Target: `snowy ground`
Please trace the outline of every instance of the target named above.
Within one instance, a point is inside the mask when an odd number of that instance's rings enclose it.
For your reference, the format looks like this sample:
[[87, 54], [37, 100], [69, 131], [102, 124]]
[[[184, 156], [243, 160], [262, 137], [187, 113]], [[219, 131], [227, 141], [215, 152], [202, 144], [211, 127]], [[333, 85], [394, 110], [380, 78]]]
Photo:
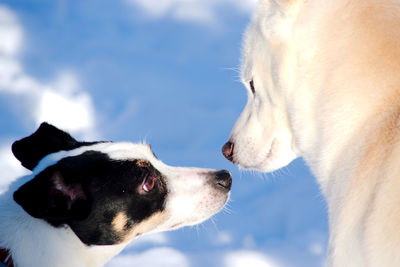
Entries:
[[238, 67], [242, 34], [254, 6], [254, 1], [230, 0], [155, 0], [88, 1], [46, 0], [33, 1], [7, 0], [0, 3], [0, 167], [2, 171], [0, 182], [0, 192], [6, 190], [8, 183], [25, 172], [9, 151], [12, 141], [30, 134], [43, 119], [69, 131], [78, 138], [87, 140], [148, 141], [160, 159], [171, 165], [194, 166], [230, 170], [234, 178], [231, 199], [226, 209], [209, 221], [195, 227], [146, 236], [133, 241], [121, 254], [110, 262], [107, 267], [141, 266], [242, 267], [301, 266], [310, 267], [322, 265], [327, 243], [327, 220], [325, 203], [312, 176], [301, 160], [297, 160], [285, 169], [269, 175], [250, 172], [241, 172], [222, 157], [220, 150], [246, 101], [246, 93], [238, 81]]

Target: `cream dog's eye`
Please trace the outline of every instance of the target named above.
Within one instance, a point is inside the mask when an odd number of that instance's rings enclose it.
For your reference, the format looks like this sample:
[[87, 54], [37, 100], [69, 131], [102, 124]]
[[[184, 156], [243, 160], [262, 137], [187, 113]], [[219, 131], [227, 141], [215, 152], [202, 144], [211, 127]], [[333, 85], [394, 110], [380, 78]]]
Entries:
[[155, 187], [157, 179], [156, 177], [155, 177], [150, 176], [146, 177], [142, 186], [142, 187], [145, 192], [149, 192], [153, 190]]
[[255, 89], [253, 80], [251, 80], [249, 84], [250, 86], [250, 88], [253, 94], [255, 94]]

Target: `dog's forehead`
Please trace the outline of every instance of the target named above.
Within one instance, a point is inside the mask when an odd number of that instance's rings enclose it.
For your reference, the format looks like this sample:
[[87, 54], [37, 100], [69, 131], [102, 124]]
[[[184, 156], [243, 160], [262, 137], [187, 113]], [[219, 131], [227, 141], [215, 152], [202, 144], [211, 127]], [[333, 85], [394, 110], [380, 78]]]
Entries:
[[156, 158], [149, 145], [144, 143], [116, 142], [104, 142], [98, 143], [92, 145], [84, 146], [72, 150], [66, 151], [60, 151], [49, 155], [45, 157], [40, 161], [38, 165], [33, 171], [35, 173], [39, 173], [48, 167], [55, 164], [62, 159], [67, 157], [71, 157], [80, 155], [88, 151], [95, 151], [100, 152], [107, 155], [110, 159], [123, 161], [124, 160], [136, 160], [140, 159], [149, 161], [156, 164], [159, 162]]
[[104, 143], [91, 146], [88, 146], [88, 150], [93, 150], [101, 152], [108, 155], [111, 159], [118, 160], [126, 160], [143, 159], [151, 161], [156, 158], [155, 157], [149, 145], [144, 143], [117, 142], [107, 142], [109, 143]]

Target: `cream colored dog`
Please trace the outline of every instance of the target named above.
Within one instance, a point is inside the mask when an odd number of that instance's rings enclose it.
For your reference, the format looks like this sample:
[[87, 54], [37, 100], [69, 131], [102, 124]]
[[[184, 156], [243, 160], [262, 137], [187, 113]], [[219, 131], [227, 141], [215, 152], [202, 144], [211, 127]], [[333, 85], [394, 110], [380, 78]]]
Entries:
[[273, 171], [286, 165], [299, 155], [303, 157], [317, 178], [328, 204], [329, 210], [330, 238], [327, 265], [343, 267], [354, 266], [400, 266], [400, 0], [261, 0], [245, 36], [241, 74], [243, 82], [248, 90], [248, 103], [233, 129], [229, 142], [223, 146], [223, 154], [241, 167], [265, 171]]

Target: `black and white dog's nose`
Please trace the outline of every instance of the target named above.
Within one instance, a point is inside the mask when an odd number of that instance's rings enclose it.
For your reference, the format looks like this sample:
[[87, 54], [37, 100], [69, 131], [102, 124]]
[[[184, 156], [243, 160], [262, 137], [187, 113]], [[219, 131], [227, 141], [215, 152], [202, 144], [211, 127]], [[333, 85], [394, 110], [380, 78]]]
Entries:
[[215, 172], [213, 175], [213, 182], [216, 187], [225, 190], [230, 190], [232, 185], [232, 179], [230, 173], [226, 170], [222, 170]]

